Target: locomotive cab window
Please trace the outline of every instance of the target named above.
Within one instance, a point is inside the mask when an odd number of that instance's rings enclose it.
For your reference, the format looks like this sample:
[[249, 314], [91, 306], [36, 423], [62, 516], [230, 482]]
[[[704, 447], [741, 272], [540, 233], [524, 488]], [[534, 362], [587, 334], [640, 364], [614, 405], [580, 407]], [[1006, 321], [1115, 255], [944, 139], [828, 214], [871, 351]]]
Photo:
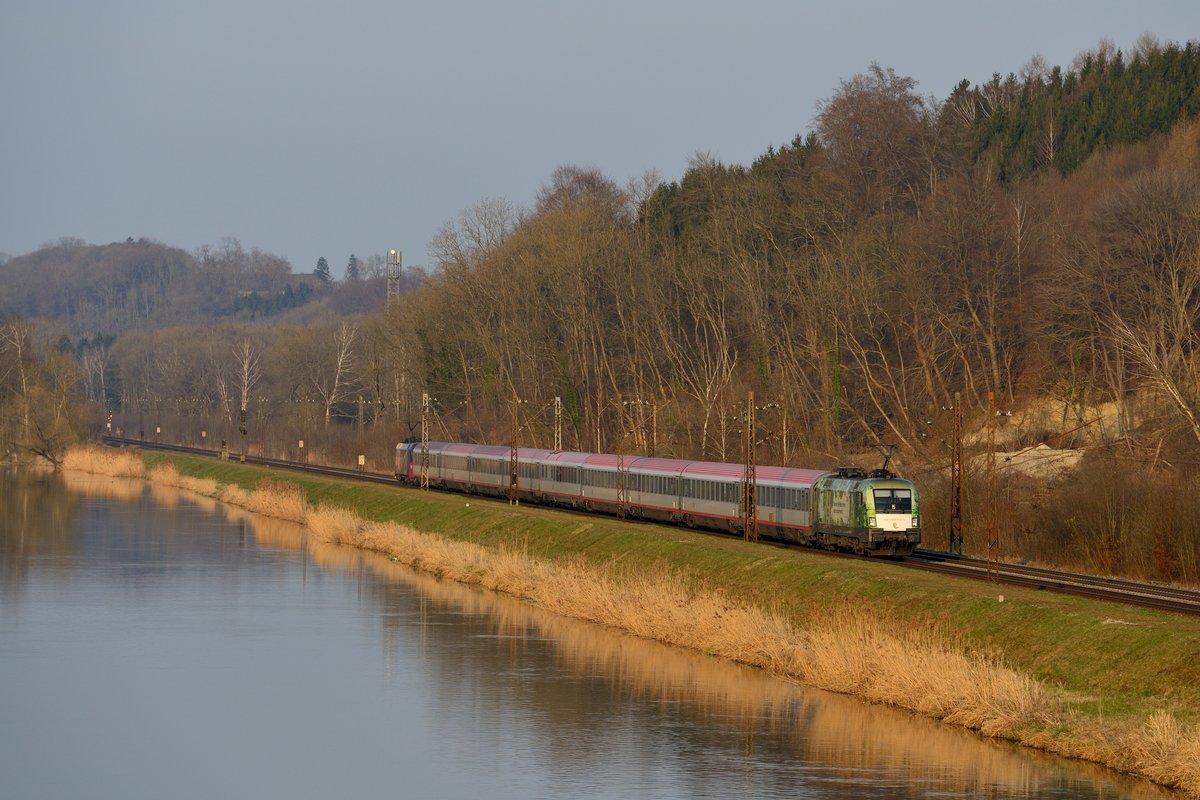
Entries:
[[912, 509], [912, 494], [910, 489], [874, 489], [874, 498], [876, 513], [901, 513], [910, 514]]

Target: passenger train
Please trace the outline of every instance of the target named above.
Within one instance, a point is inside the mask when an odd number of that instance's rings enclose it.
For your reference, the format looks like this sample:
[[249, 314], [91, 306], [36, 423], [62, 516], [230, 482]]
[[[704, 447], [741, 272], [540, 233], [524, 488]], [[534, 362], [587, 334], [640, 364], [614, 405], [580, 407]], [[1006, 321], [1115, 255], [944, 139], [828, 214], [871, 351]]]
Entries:
[[[517, 450], [517, 483], [512, 487], [512, 452], [509, 447], [431, 441], [423, 452], [421, 442], [403, 442], [396, 446], [395, 473], [401, 483], [419, 486], [424, 463], [429, 486], [497, 497], [514, 496], [523, 501], [740, 533], [742, 529], [741, 499], [745, 466], [738, 464], [523, 448]], [[917, 491], [912, 482], [882, 470], [847, 468], [829, 471], [759, 465], [755, 471], [757, 523], [761, 534], [802, 544], [865, 554], [904, 556], [921, 542]]]

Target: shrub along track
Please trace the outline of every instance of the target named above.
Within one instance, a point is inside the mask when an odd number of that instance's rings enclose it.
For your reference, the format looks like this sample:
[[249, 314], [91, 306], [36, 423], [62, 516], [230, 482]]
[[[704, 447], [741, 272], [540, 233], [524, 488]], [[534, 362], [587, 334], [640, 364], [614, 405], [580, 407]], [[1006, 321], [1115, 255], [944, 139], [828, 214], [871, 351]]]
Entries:
[[[516, 551], [543, 562], [590, 565], [596, 571], [619, 569], [638, 576], [671, 572], [683, 586], [716, 589], [736, 607], [761, 609], [815, 641], [832, 619], [873, 618], [899, 637], [928, 642], [930, 630], [945, 632], [944, 644], [969, 657], [989, 656], [1046, 687], [1048, 701], [1040, 713], [996, 734], [1060, 754], [1085, 758], [1200, 793], [1200, 619], [1020, 588], [1008, 589], [1001, 603], [993, 584], [897, 568], [896, 563], [865, 559], [830, 559], [809, 550], [771, 548], [678, 528], [588, 516], [451, 494], [431, 493], [224, 461], [149, 453], [142, 456], [151, 465], [173, 460], [180, 472], [252, 489], [266, 474], [298, 485], [312, 506], [349, 508], [365, 520], [400, 520], [421, 531], [499, 551]], [[850, 684], [842, 690], [911, 708], [904, 700], [874, 696]], [[919, 658], [913, 668], [936, 678], [937, 669], [921, 667]], [[878, 663], [864, 667], [884, 672], [889, 665]], [[952, 720], [953, 709], [933, 715]]]

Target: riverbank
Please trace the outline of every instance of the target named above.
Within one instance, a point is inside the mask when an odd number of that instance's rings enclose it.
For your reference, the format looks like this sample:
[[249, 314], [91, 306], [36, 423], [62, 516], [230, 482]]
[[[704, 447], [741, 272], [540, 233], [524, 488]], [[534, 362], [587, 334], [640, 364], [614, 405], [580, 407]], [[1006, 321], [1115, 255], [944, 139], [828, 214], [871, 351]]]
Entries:
[[322, 540], [374, 550], [432, 573], [514, 594], [547, 609], [759, 667], [786, 678], [905, 708], [951, 723], [1060, 754], [1091, 760], [1200, 795], [1200, 620], [1028, 591], [1005, 589], [1002, 602], [996, 586], [909, 571], [889, 563], [841, 559], [678, 529], [497, 503], [486, 500], [357, 483], [186, 457], [102, 451], [72, 454], [68, 466], [109, 474], [142, 475], [271, 515], [305, 523]]

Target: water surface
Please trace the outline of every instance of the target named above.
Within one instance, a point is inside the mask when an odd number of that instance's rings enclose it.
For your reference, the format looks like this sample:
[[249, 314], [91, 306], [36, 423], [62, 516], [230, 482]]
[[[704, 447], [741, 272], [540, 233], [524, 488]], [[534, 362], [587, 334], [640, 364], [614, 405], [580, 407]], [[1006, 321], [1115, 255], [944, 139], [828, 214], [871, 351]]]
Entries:
[[468, 798], [648, 797], [671, 798], [1157, 797], [1166, 793], [1107, 771], [986, 740], [912, 715], [777, 681], [748, 669], [544, 613], [508, 598], [424, 576], [369, 553], [310, 544], [302, 528], [221, 508], [210, 501], [130, 480], [2, 474], [0, 481], [0, 778], [5, 798], [361, 797]]

